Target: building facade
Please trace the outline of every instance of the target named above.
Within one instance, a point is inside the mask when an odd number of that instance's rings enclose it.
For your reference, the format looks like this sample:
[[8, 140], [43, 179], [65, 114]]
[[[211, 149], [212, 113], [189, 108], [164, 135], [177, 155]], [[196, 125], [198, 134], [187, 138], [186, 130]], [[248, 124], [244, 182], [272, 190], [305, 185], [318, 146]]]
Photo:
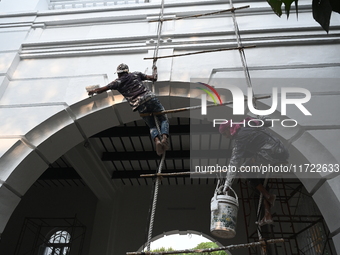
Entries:
[[[340, 76], [339, 47], [340, 16], [333, 13], [329, 33], [324, 32], [312, 18], [310, 1], [299, 1], [299, 16], [291, 14], [289, 19], [277, 17], [265, 1], [234, 1], [208, 0], [164, 1], [163, 26], [159, 34], [161, 1], [77, 0], [72, 1], [60, 0], [1, 0], [0, 7], [0, 131], [0, 230], [2, 236], [0, 251], [20, 254], [22, 247], [39, 242], [28, 238], [25, 232], [31, 224], [37, 233], [42, 233], [54, 240], [71, 240], [61, 227], [50, 234], [50, 226], [68, 226], [81, 241], [74, 243], [79, 254], [119, 254], [136, 250], [143, 245], [145, 224], [148, 213], [151, 182], [132, 177], [125, 183], [126, 176], [119, 172], [134, 169], [154, 168], [158, 166], [152, 155], [147, 167], [141, 163], [137, 166], [123, 164], [132, 160], [125, 154], [144, 151], [146, 156], [153, 148], [147, 137], [140, 139], [139, 151], [133, 139], [143, 125], [138, 114], [133, 112], [122, 96], [114, 91], [89, 98], [85, 89], [89, 85], [105, 85], [116, 78], [115, 69], [121, 63], [127, 63], [131, 69], [151, 74], [152, 60], [156, 51], [158, 56], [173, 56], [157, 59], [158, 81], [152, 87], [167, 110], [187, 106], [193, 96], [189, 86], [191, 81], [198, 80], [217, 86], [224, 100], [232, 100], [230, 92], [218, 86], [220, 81], [234, 81], [246, 95], [249, 79], [255, 95], [274, 95], [273, 87], [278, 88], [278, 98], [282, 100], [282, 87], [302, 87], [311, 93], [311, 99], [303, 105], [313, 116], [306, 116], [300, 109], [290, 105], [284, 115], [280, 104], [272, 115], [277, 119], [296, 119], [298, 124], [290, 129], [276, 124], [272, 129], [285, 143], [291, 152], [289, 163], [296, 166], [315, 165], [328, 166], [324, 171], [314, 171], [310, 177], [304, 171], [296, 173], [296, 177], [317, 206], [328, 228], [327, 239], [332, 240], [334, 254], [340, 253], [340, 188], [338, 172], [329, 168], [339, 168], [340, 158], [339, 148], [340, 126], [338, 115], [340, 93], [338, 81]], [[174, 189], [170, 181], [163, 188], [155, 236], [168, 231], [179, 222], [175, 229], [191, 229], [210, 234], [201, 217], [210, 217], [201, 201], [209, 201], [212, 195], [214, 182], [206, 186], [181, 184]], [[190, 150], [190, 142], [179, 126], [189, 124], [190, 113], [169, 113], [170, 122], [179, 138], [172, 141], [173, 158], [167, 169], [179, 171], [190, 168], [186, 160], [183, 164], [181, 150]], [[74, 169], [77, 175], [60, 179], [73, 179], [75, 184], [58, 189], [58, 185], [45, 192], [38, 187], [43, 174], [57, 168]], [[120, 126], [132, 132], [120, 141], [122, 150], [103, 140], [105, 130], [118, 131]], [[112, 146], [111, 151], [121, 152], [121, 165], [110, 166], [116, 159], [103, 160], [103, 148]], [[271, 106], [270, 98], [257, 102], [261, 110]], [[238, 50], [225, 50], [244, 45], [244, 55]], [[42, 213], [40, 206], [43, 202], [50, 207]], [[46, 247], [39, 245], [39, 253], [44, 254]], [[124, 131], [119, 131], [121, 135], [109, 134], [119, 140]], [[236, 8], [235, 13], [227, 11], [232, 5]], [[226, 118], [231, 118], [231, 107], [226, 113]], [[44, 225], [47, 218], [56, 222]], [[293, 98], [300, 98], [301, 94], [295, 93]], [[246, 228], [241, 222], [239, 228]]]

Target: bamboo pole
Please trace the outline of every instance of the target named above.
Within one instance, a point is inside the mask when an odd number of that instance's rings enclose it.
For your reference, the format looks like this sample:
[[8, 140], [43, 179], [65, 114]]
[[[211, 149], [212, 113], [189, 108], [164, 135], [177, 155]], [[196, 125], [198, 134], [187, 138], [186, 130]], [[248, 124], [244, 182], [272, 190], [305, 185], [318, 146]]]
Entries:
[[[158, 115], [170, 113], [175, 113], [190, 110], [200, 109], [202, 107], [200, 104], [199, 106], [195, 106], [180, 108], [175, 109], [167, 110], [161, 112], [147, 113], [141, 113], [140, 116], [143, 117], [155, 115]], [[233, 101], [229, 101], [227, 102], [222, 104], [216, 105], [215, 104], [207, 105], [207, 107], [212, 107], [229, 105], [233, 103]], [[266, 99], [271, 97], [269, 95], [265, 95], [267, 96], [255, 97], [254, 100]], [[244, 101], [247, 101], [247, 99], [244, 99]]]
[[190, 172], [179, 172], [177, 173], [164, 173], [148, 174], [143, 174], [139, 176], [141, 177], [160, 177], [175, 176], [189, 175], [192, 173]]
[[235, 50], [239, 50], [247, 48], [252, 48], [257, 47], [254, 45], [251, 45], [247, 46], [236, 47], [228, 48], [224, 48], [212, 50], [199, 51], [195, 52], [179, 54], [171, 55], [156, 57], [148, 57], [144, 58], [144, 60], [157, 59], [168, 58], [177, 57], [193, 55], [198, 54], [207, 53], [223, 51]]
[[[192, 175], [201, 174], [208, 174], [208, 172], [192, 172], [188, 171], [190, 172], [181, 172], [167, 173], [163, 173], [145, 174], [141, 174], [140, 177], [160, 177], [177, 176], [182, 176], [189, 175], [194, 174]], [[271, 165], [273, 166], [278, 166], [287, 165], [287, 164], [286, 160], [285, 162], [278, 162], [274, 164]], [[210, 175], [211, 177], [211, 174]]]
[[247, 8], [251, 7], [248, 5], [246, 6], [245, 6], [233, 8], [228, 9], [214, 12], [207, 13], [194, 15], [187, 16], [181, 17], [172, 18], [168, 18], [160, 20], [159, 19], [155, 20], [151, 20], [149, 21], [150, 23], [153, 22], [164, 21], [179, 20], [189, 18], [195, 18], [205, 16], [219, 14], [226, 12], [235, 12], [233, 11]]
[[247, 248], [257, 246], [264, 246], [267, 244], [271, 244], [284, 242], [284, 239], [280, 238], [282, 239], [273, 239], [265, 241], [261, 240], [261, 241], [244, 244], [231, 245], [222, 247], [215, 248], [197, 249], [189, 249], [173, 251], [155, 252], [127, 252], [126, 255], [165, 255], [170, 254], [191, 253], [198, 253], [209, 252], [226, 250], [230, 250], [242, 248]]

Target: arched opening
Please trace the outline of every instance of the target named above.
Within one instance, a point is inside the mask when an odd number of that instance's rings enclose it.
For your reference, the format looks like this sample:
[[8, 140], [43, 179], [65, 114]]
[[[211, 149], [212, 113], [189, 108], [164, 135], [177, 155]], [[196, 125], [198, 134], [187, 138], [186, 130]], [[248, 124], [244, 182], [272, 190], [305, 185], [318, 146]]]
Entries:
[[71, 240], [71, 236], [69, 232], [65, 230], [57, 230], [52, 234], [51, 234], [46, 245], [42, 254], [43, 255], [66, 255], [70, 253]]
[[[81, 138], [77, 137], [61, 149], [55, 150], [55, 154], [50, 157], [55, 159], [50, 166], [43, 165], [41, 173], [47, 169], [63, 171], [72, 168], [76, 174], [66, 171], [69, 176], [52, 176], [45, 172], [41, 180], [40, 176], [34, 185], [42, 188], [61, 187], [69, 182], [81, 182], [95, 194], [96, 198], [100, 200], [113, 199], [126, 206], [126, 201], [119, 200], [119, 189], [124, 190], [124, 194], [131, 192], [129, 198], [135, 199], [136, 192], [143, 193], [144, 198], [149, 196], [149, 190], [144, 189], [152, 184], [152, 179], [140, 179], [137, 171], [141, 169], [153, 170], [157, 163], [147, 130], [137, 133], [144, 127], [137, 116], [126, 116], [126, 110], [131, 110], [124, 103], [113, 107], [107, 106], [92, 113], [82, 113], [83, 117], [77, 119], [77, 124], [85, 130], [84, 134], [92, 134], [87, 137], [90, 142], [85, 144]], [[185, 178], [175, 178], [164, 181], [165, 190], [169, 193], [174, 192], [180, 197], [183, 191], [191, 192], [192, 196], [206, 192], [208, 198], [204, 201], [209, 201], [212, 195], [210, 188], [215, 186], [214, 180], [202, 181]], [[183, 113], [181, 117], [173, 116], [171, 120], [173, 126], [172, 147], [174, 151], [184, 151], [188, 143], [187, 131], [183, 131], [183, 126], [188, 125], [191, 120]], [[174, 200], [172, 205], [165, 208], [166, 213], [178, 212], [179, 214], [193, 210], [200, 210], [208, 204], [201, 205], [196, 197], [194, 202], [189, 206], [185, 205], [175, 206], [179, 201]], [[171, 156], [167, 164], [169, 171], [186, 169], [187, 165], [183, 159], [183, 153], [176, 153]], [[65, 141], [64, 133], [76, 124], [72, 123], [65, 128], [61, 128], [47, 138], [42, 147], [37, 147], [41, 153], [48, 143], [56, 139]], [[24, 178], [22, 169], [30, 169], [29, 154], [18, 166], [19, 171], [11, 177], [13, 181], [17, 177]], [[179, 102], [183, 104], [184, 98], [174, 96], [164, 97], [170, 108]], [[168, 187], [172, 185], [179, 186], [193, 185], [187, 190], [183, 189], [175, 191]], [[150, 151], [150, 157], [144, 163], [140, 158], [136, 161], [136, 156], [140, 153], [147, 155]], [[101, 124], [107, 120], [108, 114], [114, 114], [112, 123]], [[99, 126], [90, 125], [91, 121], [99, 117]], [[88, 100], [79, 104], [79, 109], [85, 109], [84, 105], [90, 104]], [[195, 187], [203, 184], [208, 186], [204, 191]], [[115, 183], [114, 188], [108, 188], [111, 181]], [[99, 174], [92, 169], [101, 169]], [[33, 180], [29, 179], [25, 185], [29, 184]], [[57, 120], [52, 118], [50, 124]], [[144, 210], [147, 206], [141, 203]], [[96, 102], [96, 106], [100, 105], [100, 101]], [[65, 116], [58, 114], [56, 118]], [[101, 175], [109, 170], [109, 174]], [[120, 217], [122, 212], [116, 212]], [[201, 232], [208, 233], [207, 229]], [[120, 207], [123, 211], [128, 209]], [[103, 158], [104, 153], [108, 158]], [[184, 229], [195, 229], [192, 227]], [[119, 157], [113, 157], [119, 154]]]
[[[173, 250], [177, 250], [192, 249], [196, 247], [200, 244], [209, 242], [217, 244], [220, 248], [223, 245], [209, 235], [196, 231], [190, 230], [184, 231], [174, 230], [172, 231], [168, 231], [155, 237], [151, 239], [150, 248], [151, 251], [156, 250], [163, 248], [167, 249], [172, 248]], [[145, 244], [137, 250], [139, 251], [145, 251], [146, 249]], [[227, 254], [231, 254], [229, 251]]]

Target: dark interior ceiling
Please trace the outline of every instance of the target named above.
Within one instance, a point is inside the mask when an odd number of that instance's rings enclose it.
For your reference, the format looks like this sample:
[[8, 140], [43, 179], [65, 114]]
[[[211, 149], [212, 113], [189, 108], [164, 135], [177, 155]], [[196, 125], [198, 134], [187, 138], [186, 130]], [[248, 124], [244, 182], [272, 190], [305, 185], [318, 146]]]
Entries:
[[[276, 227], [262, 229], [262, 235], [272, 239], [279, 238], [284, 238], [286, 242], [277, 246], [276, 249], [285, 251], [299, 248], [303, 254], [313, 254], [302, 251], [317, 250], [325, 250], [327, 254], [331, 254], [331, 240], [327, 236], [329, 231], [311, 196], [298, 179], [270, 179], [267, 187], [277, 195], [277, 205], [273, 216], [275, 220]], [[154, 185], [154, 178], [139, 177], [143, 174], [153, 174], [157, 172], [160, 159], [155, 152], [153, 142], [150, 138], [148, 127], [141, 120], [129, 124], [113, 127], [94, 135], [87, 141], [95, 151], [114, 181], [126, 186], [137, 185]], [[199, 129], [191, 123], [189, 118], [170, 118], [170, 149], [167, 153], [162, 173], [190, 172], [190, 149], [200, 149], [212, 151], [218, 157], [228, 158], [230, 154], [230, 141], [221, 137], [217, 130], [203, 121], [198, 122]], [[43, 189], [57, 187], [70, 187], [86, 186], [86, 184], [72, 167], [63, 155], [51, 165], [33, 185]], [[246, 223], [245, 228], [249, 242], [257, 240], [257, 232], [252, 225], [255, 220], [259, 198], [258, 194], [250, 187], [244, 179], [239, 179], [235, 184], [238, 193], [243, 219]], [[189, 174], [185, 176], [172, 176], [162, 179], [161, 185], [216, 185], [216, 178], [190, 178]], [[314, 241], [310, 238], [310, 232], [314, 235], [318, 242]], [[205, 139], [209, 143], [203, 143]]]
[[[94, 147], [99, 157], [102, 161], [113, 179], [121, 182], [125, 185], [149, 185], [153, 183], [152, 178], [139, 177], [142, 174], [152, 174], [157, 172], [160, 158], [155, 152], [154, 144], [149, 134], [149, 130], [143, 120], [139, 120], [131, 123], [119, 126], [113, 127], [96, 134], [89, 138], [88, 142]], [[183, 118], [178, 117], [169, 119], [170, 125], [170, 149], [167, 151], [162, 173], [190, 172], [190, 148], [192, 139], [199, 141], [202, 139], [208, 139], [215, 142], [205, 149], [221, 157], [227, 158], [230, 154], [229, 143], [226, 139], [222, 139], [218, 132], [217, 128], [213, 128], [212, 125], [200, 120], [193, 126], [189, 118]], [[63, 156], [57, 160], [44, 172], [35, 185], [44, 186], [63, 186], [86, 185], [78, 174], [72, 167]], [[215, 183], [215, 179], [195, 179], [189, 178], [189, 175], [178, 176], [174, 176], [167, 178], [161, 183], [170, 185], [187, 184]]]

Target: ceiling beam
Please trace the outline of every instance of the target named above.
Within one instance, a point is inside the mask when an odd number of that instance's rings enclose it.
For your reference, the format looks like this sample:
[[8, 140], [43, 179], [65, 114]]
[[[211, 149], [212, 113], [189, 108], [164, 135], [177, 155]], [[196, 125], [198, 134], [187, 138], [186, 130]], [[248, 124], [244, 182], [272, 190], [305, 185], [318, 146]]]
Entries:
[[[92, 136], [93, 138], [116, 137], [128, 137], [145, 136], [149, 136], [149, 128], [146, 126], [116, 126], [96, 134]], [[211, 125], [213, 124], [199, 124], [195, 125], [189, 124], [184, 125], [170, 125], [170, 135], [178, 135], [201, 134], [218, 134], [218, 128]]]
[[[229, 158], [231, 154], [231, 150], [196, 150], [198, 151], [192, 150], [180, 150], [176, 151], [166, 151], [166, 160], [186, 159], [195, 158], [207, 158], [211, 159]], [[121, 161], [142, 160], [159, 160], [162, 158], [157, 155], [155, 151], [137, 151], [133, 152], [103, 152], [101, 160], [106, 161]]]
[[71, 167], [67, 167], [53, 168], [49, 167], [39, 178], [39, 180], [49, 180], [68, 179], [82, 179], [79, 174], [75, 171], [75, 169]]
[[[39, 180], [78, 180], [82, 179], [80, 175], [76, 172], [74, 168], [70, 167], [63, 167], [59, 168], [49, 168], [40, 176]], [[124, 171], [120, 170], [118, 171], [114, 171], [111, 176], [112, 179], [120, 179], [143, 178], [147, 177], [140, 177], [140, 175], [154, 174], [157, 172], [154, 170], [128, 170]], [[173, 173], [186, 172], [190, 172], [190, 169], [167, 169], [162, 171], [163, 174]], [[165, 178], [170, 178], [189, 177], [192, 175], [190, 174], [185, 174], [178, 176], [170, 175]], [[202, 178], [208, 178], [204, 177], [202, 174]], [[196, 175], [195, 178], [199, 176]]]
[[[112, 174], [112, 179], [121, 179], [140, 178], [147, 178], [145, 177], [140, 177], [140, 175], [149, 174], [154, 174], [157, 172], [154, 170], [133, 170], [129, 171], [114, 171]], [[169, 170], [162, 170], [162, 173], [173, 173], [184, 172], [188, 172], [191, 170], [187, 169], [180, 169], [180, 172], [177, 168], [177, 170], [171, 170], [167, 169]], [[185, 174], [187, 175], [175, 176], [167, 176], [167, 178], [190, 177], [190, 174]], [[148, 177], [149, 178], [151, 179], [155, 177], [152, 177], [152, 178]]]

